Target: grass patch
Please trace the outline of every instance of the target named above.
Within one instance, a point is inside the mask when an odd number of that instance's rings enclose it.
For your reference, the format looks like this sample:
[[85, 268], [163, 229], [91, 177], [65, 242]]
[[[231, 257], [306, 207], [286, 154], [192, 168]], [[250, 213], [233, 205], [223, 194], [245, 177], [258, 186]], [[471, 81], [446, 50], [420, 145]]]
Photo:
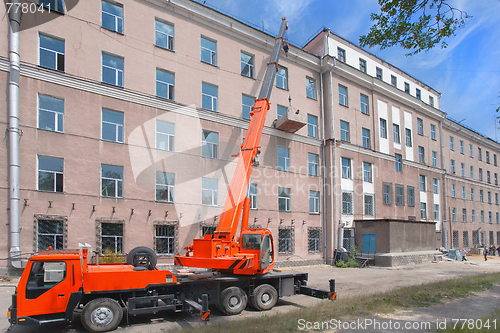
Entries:
[[440, 329], [435, 332], [444, 333], [489, 333], [497, 331], [500, 329], [500, 309], [497, 309], [492, 315], [483, 317], [479, 319], [472, 322], [462, 323], [463, 322], [451, 323], [447, 323], [448, 329]]
[[[500, 273], [495, 273], [454, 279], [404, 288], [383, 293], [346, 298], [335, 301], [325, 301], [320, 304], [311, 307], [270, 316], [263, 313], [259, 318], [248, 318], [220, 323], [214, 323], [186, 330], [184, 332], [208, 333], [235, 332], [241, 333], [246, 332], [298, 332], [298, 319], [313, 322], [329, 321], [330, 319], [349, 320], [371, 316], [382, 313], [388, 313], [400, 309], [432, 306], [456, 298], [465, 297], [471, 293], [483, 291], [490, 288], [495, 284], [500, 284]], [[497, 325], [500, 326], [500, 320], [497, 320]]]

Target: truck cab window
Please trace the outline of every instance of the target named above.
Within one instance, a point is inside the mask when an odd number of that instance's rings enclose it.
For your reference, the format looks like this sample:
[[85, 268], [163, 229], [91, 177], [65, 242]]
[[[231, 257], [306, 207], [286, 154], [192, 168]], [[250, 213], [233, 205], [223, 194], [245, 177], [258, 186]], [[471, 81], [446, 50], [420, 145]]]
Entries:
[[36, 298], [52, 288], [53, 287], [66, 278], [66, 262], [35, 262], [32, 264], [26, 288], [26, 299], [32, 299]]
[[256, 250], [260, 250], [261, 247], [262, 235], [256, 234], [245, 234], [243, 235], [242, 236], [242, 240], [241, 245], [242, 243], [242, 249]]

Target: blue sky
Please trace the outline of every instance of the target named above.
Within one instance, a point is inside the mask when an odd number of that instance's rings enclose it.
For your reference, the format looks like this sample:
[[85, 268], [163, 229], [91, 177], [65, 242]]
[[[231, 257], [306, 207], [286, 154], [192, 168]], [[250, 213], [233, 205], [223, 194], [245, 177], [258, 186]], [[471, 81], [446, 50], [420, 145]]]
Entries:
[[[467, 21], [465, 27], [458, 30], [456, 36], [449, 39], [447, 49], [442, 49], [439, 45], [430, 51], [406, 57], [408, 51], [395, 47], [381, 51], [377, 46], [367, 50], [408, 73], [441, 93], [441, 110], [447, 113], [449, 117], [495, 140], [495, 127], [500, 127], [497, 121], [495, 126], [495, 110], [500, 104], [500, 0], [448, 0], [450, 4], [465, 11], [473, 17]], [[377, 0], [273, 0], [269, 1], [257, 0], [253, 1], [231, 0], [207, 0], [206, 4], [238, 18], [276, 34], [279, 28], [280, 18], [286, 16], [289, 22], [288, 38], [294, 45], [301, 46], [324, 27], [358, 45], [359, 36], [367, 33], [372, 24], [370, 13], [379, 11]], [[497, 133], [500, 142], [500, 129]]]

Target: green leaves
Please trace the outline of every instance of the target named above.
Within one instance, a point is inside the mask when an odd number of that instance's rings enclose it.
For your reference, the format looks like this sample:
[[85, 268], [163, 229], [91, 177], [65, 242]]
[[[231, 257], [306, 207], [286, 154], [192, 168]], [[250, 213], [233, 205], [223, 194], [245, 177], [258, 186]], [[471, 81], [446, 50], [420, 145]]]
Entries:
[[465, 24], [465, 20], [471, 18], [467, 13], [461, 10], [450, 6], [446, 0], [379, 0], [381, 14], [371, 13], [371, 19], [375, 24], [370, 29], [369, 33], [360, 37], [359, 42], [361, 47], [367, 46], [372, 47], [378, 45], [382, 49], [398, 45], [411, 52], [405, 55], [412, 55], [420, 52], [429, 50], [439, 43], [443, 49], [447, 47], [446, 38], [455, 35], [455, 31], [460, 28]]

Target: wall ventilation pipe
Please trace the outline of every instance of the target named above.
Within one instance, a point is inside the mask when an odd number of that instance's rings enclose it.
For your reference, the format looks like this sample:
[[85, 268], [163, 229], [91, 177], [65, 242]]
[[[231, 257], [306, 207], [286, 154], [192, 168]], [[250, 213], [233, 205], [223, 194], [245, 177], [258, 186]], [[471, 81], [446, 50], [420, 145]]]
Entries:
[[[12, 266], [16, 268], [22, 268], [22, 262], [20, 258], [21, 251], [20, 248], [20, 232], [19, 203], [20, 199], [19, 190], [19, 142], [20, 138], [19, 121], [19, 86], [20, 68], [19, 45], [19, 34], [20, 28], [21, 10], [10, 10], [9, 15], [9, 50], [10, 70], [8, 91], [9, 107], [9, 128], [8, 126], [9, 138], [9, 201], [10, 215], [9, 213], [10, 236], [10, 257]], [[13, 0], [13, 8], [19, 7], [19, 0]]]

